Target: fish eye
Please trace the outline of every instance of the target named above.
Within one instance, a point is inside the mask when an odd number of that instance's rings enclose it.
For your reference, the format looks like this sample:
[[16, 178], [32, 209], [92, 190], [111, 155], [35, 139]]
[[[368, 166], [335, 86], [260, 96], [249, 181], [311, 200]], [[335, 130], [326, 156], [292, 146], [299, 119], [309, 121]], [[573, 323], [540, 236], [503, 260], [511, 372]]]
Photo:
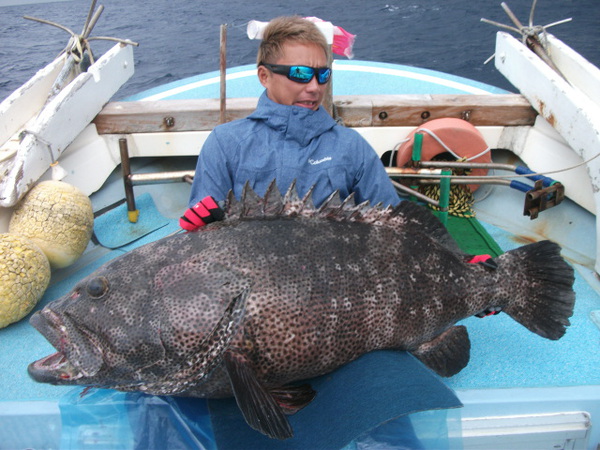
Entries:
[[96, 277], [89, 281], [86, 287], [87, 294], [93, 298], [98, 299], [105, 295], [109, 289], [109, 285], [108, 280], [104, 277]]

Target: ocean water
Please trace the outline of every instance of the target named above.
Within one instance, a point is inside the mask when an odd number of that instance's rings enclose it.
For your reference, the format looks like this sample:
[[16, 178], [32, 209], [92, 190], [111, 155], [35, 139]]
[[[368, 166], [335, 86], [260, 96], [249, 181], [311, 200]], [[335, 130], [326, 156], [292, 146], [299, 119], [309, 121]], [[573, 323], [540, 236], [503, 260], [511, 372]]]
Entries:
[[[500, 0], [342, 0], [219, 0], [127, 0], [99, 0], [105, 9], [92, 35], [125, 38], [141, 43], [135, 50], [136, 75], [115, 95], [116, 99], [165, 83], [219, 68], [219, 29], [221, 24], [227, 24], [227, 63], [229, 67], [254, 62], [258, 43], [245, 37], [246, 23], [252, 19], [266, 21], [280, 15], [294, 14], [319, 17], [334, 23], [357, 35], [354, 47], [354, 59], [373, 60], [428, 68], [470, 78], [513, 91], [513, 87], [497, 71], [492, 62], [484, 66], [484, 61], [493, 53], [496, 28], [479, 20], [483, 17], [507, 24], [511, 22], [500, 6]], [[66, 45], [69, 36], [64, 30], [22, 19], [27, 15], [58, 22], [78, 33], [82, 28], [91, 2], [85, 0], [6, 6], [0, 1], [0, 100], [5, 98], [44, 65], [51, 61]], [[595, 64], [600, 66], [600, 0], [539, 0], [534, 17], [534, 24], [544, 25], [571, 17], [572, 22], [554, 27], [549, 30]], [[531, 0], [505, 0], [522, 23], [528, 23]], [[113, 44], [94, 40], [91, 47], [98, 56]]]

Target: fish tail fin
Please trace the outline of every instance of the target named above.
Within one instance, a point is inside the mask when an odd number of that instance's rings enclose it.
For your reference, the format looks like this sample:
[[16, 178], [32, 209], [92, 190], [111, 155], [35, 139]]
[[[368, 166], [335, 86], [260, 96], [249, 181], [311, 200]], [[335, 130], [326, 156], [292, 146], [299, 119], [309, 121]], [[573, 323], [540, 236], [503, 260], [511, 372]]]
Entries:
[[[512, 250], [495, 259], [499, 262], [503, 260], [503, 265], [509, 263], [514, 266], [511, 279], [516, 280], [517, 289], [512, 292], [512, 297], [504, 307], [504, 311], [519, 323], [531, 331], [547, 339], [556, 340], [562, 337], [566, 331], [566, 327], [570, 325], [569, 318], [573, 313], [575, 294], [573, 289], [574, 277], [574, 270], [560, 255], [561, 247], [555, 243], [545, 240]], [[516, 268], [517, 274], [513, 273]]]

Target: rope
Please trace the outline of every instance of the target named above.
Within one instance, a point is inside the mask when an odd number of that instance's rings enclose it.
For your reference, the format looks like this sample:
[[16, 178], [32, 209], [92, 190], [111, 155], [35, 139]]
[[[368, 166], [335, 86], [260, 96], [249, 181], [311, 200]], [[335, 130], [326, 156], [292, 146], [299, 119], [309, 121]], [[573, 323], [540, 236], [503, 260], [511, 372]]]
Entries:
[[[448, 152], [458, 160], [461, 160], [461, 157], [444, 143], [434, 132], [426, 128], [419, 128], [416, 132], [425, 132], [431, 136], [435, 140]], [[492, 150], [488, 147], [478, 154], [474, 155], [469, 158], [462, 158], [463, 161], [470, 161], [479, 158]]]
[[[448, 213], [457, 217], [471, 218], [476, 216], [473, 209], [474, 201], [474, 197], [468, 185], [451, 184], [450, 188]], [[421, 193], [435, 200], [440, 200], [440, 185], [425, 185], [418, 188]], [[471, 170], [457, 169], [452, 170], [452, 176], [462, 174], [469, 176]], [[428, 203], [429, 207], [435, 210], [440, 211], [439, 207]], [[464, 162], [468, 160], [465, 157], [457, 159], [458, 162]]]
[[[474, 201], [474, 197], [467, 185], [459, 185], [453, 184], [450, 188], [449, 204], [448, 213], [456, 217], [471, 218], [475, 217], [475, 213], [473, 209]], [[435, 200], [439, 200], [440, 194], [440, 189], [439, 185], [426, 185], [419, 188], [420, 192]], [[428, 206], [433, 209], [438, 211], [441, 209], [434, 205], [428, 203]]]
[[36, 141], [44, 145], [48, 151], [51, 161], [56, 162], [58, 157], [55, 157], [53, 149], [51, 144], [36, 133], [29, 130], [25, 129], [19, 133], [19, 142], [23, 141], [28, 134]]

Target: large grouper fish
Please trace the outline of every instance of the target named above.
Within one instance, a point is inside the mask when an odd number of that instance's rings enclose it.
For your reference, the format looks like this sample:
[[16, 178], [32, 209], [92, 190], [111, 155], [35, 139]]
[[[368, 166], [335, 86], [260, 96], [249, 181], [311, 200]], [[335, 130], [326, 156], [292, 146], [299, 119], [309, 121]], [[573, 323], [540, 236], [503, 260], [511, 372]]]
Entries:
[[454, 326], [458, 321], [489, 309], [500, 309], [534, 333], [554, 341], [564, 335], [574, 308], [574, 270], [561, 258], [559, 246], [547, 240], [517, 248], [483, 264], [470, 264], [471, 255], [463, 254], [436, 217], [423, 207], [406, 200], [393, 209], [354, 203], [351, 197], [342, 202], [336, 193], [316, 210], [308, 194], [300, 199], [293, 184], [283, 197], [273, 182], [262, 198], [247, 186], [239, 202], [230, 194], [224, 206], [226, 218], [193, 232], [171, 236], [140, 247], [114, 259], [78, 283], [71, 292], [32, 315], [31, 322], [59, 352], [29, 364], [29, 375], [39, 382], [82, 385], [153, 394], [213, 398], [234, 396], [249, 426], [271, 437], [283, 439], [294, 435], [286, 416], [307, 405], [316, 393], [303, 380], [325, 374], [375, 349], [407, 350], [440, 375], [449, 377], [463, 369], [469, 361], [470, 342], [465, 326]]

